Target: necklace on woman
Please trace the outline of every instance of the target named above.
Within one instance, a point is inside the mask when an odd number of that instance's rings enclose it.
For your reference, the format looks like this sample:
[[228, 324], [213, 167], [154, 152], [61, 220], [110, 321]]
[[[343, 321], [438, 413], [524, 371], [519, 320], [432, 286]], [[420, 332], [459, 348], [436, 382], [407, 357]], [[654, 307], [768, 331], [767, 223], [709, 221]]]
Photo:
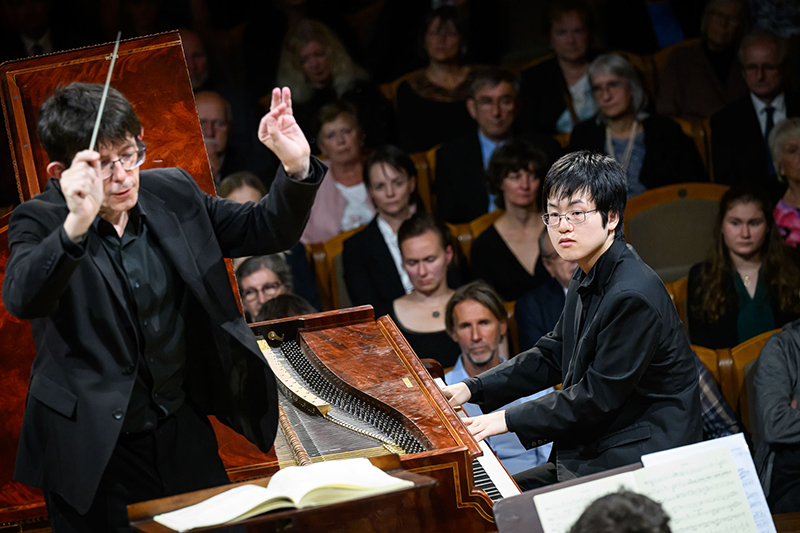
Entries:
[[743, 282], [745, 287], [749, 287], [750, 283], [750, 276], [746, 275], [744, 278]]
[[639, 123], [637, 120], [633, 120], [627, 146], [621, 160], [617, 159], [613, 145], [610, 127], [606, 127], [606, 150], [609, 156], [617, 160], [623, 168], [627, 171], [631, 162], [635, 140]]
[[432, 313], [432, 317], [435, 318], [439, 318], [440, 314], [440, 313], [437, 308], [434, 307]]

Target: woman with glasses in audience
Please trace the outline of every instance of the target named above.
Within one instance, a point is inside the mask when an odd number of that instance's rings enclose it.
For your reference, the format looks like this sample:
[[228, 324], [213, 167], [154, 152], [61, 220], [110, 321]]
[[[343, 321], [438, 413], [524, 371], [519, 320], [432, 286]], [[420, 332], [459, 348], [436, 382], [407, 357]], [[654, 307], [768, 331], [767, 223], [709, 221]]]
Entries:
[[520, 76], [520, 97], [523, 102], [520, 124], [546, 134], [570, 133], [577, 124], [594, 116], [596, 109], [588, 76], [591, 11], [582, 0], [560, 0], [550, 5], [547, 31], [554, 57], [537, 64], [522, 72]]
[[[413, 286], [412, 292], [395, 300], [390, 306], [388, 313], [419, 357], [436, 359], [444, 368], [453, 367], [460, 353], [460, 348], [448, 334], [445, 328], [445, 312], [447, 303], [454, 292], [447, 284], [447, 272], [455, 255], [450, 234], [445, 225], [437, 222], [428, 214], [417, 213], [402, 224], [398, 232], [398, 240], [404, 267]], [[376, 316], [384, 313], [376, 309]]]
[[324, 242], [343, 232], [353, 229], [370, 222], [374, 216], [375, 211], [363, 180], [363, 142], [364, 138], [356, 110], [352, 105], [341, 100], [321, 107], [318, 118], [317, 141], [321, 159], [328, 167], [328, 171], [319, 189], [301, 240], [305, 244]]
[[777, 204], [773, 213], [779, 232], [787, 245], [797, 249], [800, 245], [800, 118], [791, 118], [780, 122], [773, 128], [769, 136], [769, 145], [777, 173], [778, 180], [786, 184], [787, 189]]
[[700, 157], [692, 140], [683, 133], [680, 126], [670, 119], [647, 111], [648, 99], [635, 68], [627, 59], [616, 53], [600, 55], [590, 64], [588, 72], [592, 90], [599, 111], [595, 117], [576, 126], [572, 132], [568, 152], [584, 149], [602, 152], [618, 161], [627, 172], [629, 198], [650, 189], [674, 183], [707, 181]]
[[[376, 147], [387, 142], [391, 131], [390, 124], [391, 115], [389, 106], [378, 87], [370, 81], [367, 72], [356, 64], [347, 52], [342, 43], [326, 25], [318, 21], [305, 19], [301, 21], [285, 40], [281, 54], [277, 75], [277, 85], [288, 86], [292, 91], [294, 115], [299, 125], [310, 136], [314, 135], [313, 122], [322, 107], [337, 100], [346, 101], [355, 107], [362, 122], [367, 146]], [[266, 95], [262, 100], [265, 106], [269, 105], [270, 96]], [[310, 145], [314, 146], [314, 138], [309, 138]]]
[[254, 256], [247, 259], [237, 268], [236, 273], [241, 298], [248, 322], [252, 322], [259, 313], [265, 302], [279, 295], [293, 292], [293, 281], [291, 269], [279, 254], [262, 256]]
[[400, 227], [418, 208], [415, 196], [417, 171], [414, 162], [399, 148], [388, 144], [378, 149], [367, 157], [364, 167], [364, 181], [369, 195], [378, 213], [367, 226], [344, 242], [342, 256], [345, 282], [353, 305], [371, 305], [381, 309], [386, 308], [395, 299], [412, 291], [414, 287], [404, 268], [398, 242], [397, 233]]
[[466, 50], [466, 29], [462, 18], [455, 7], [445, 6], [434, 10], [425, 21], [422, 41], [429, 63], [427, 67], [399, 84], [396, 95], [398, 142], [408, 152], [419, 152], [428, 150], [475, 126], [474, 122], [468, 113], [465, 104], [472, 79], [472, 69], [463, 63]]
[[526, 141], [512, 140], [495, 150], [488, 167], [489, 184], [498, 209], [504, 209], [504, 213], [486, 230], [477, 237], [471, 247], [471, 266], [474, 277], [485, 280], [507, 301], [515, 301], [521, 296], [549, 280], [550, 276], [541, 261], [538, 238], [544, 227], [541, 217], [542, 213], [541, 186], [549, 167], [546, 155]]
[[782, 326], [786, 323], [800, 317], [800, 270], [788, 255], [789, 250], [782, 242], [773, 218], [770, 201], [762, 190], [738, 187], [726, 191], [721, 200], [715, 230], [715, 242], [710, 259], [691, 268], [688, 284], [688, 309], [689, 335], [691, 343], [713, 349], [730, 348], [760, 334]]

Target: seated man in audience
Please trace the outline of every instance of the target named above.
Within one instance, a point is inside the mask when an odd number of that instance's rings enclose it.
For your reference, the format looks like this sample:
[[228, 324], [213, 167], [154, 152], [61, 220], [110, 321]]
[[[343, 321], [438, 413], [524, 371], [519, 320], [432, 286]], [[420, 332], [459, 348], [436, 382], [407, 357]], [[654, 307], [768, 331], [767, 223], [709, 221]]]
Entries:
[[[447, 331], [461, 348], [461, 355], [451, 371], [445, 374], [445, 383], [454, 384], [479, 374], [500, 364], [504, 359], [500, 354], [501, 344], [505, 341], [507, 333], [507, 323], [505, 307], [501, 298], [488, 284], [480, 280], [472, 282], [457, 289], [449, 301], [446, 310], [445, 319]], [[552, 444], [548, 444], [527, 450], [513, 433], [488, 437], [487, 441], [508, 472], [512, 475], [544, 464], [550, 455]], [[505, 408], [545, 395], [554, 389], [549, 388], [524, 398], [520, 398], [509, 404]], [[480, 407], [471, 403], [466, 403], [461, 406], [471, 416], [477, 416], [482, 414]]]
[[538, 240], [541, 257], [546, 270], [552, 277], [549, 281], [524, 295], [516, 302], [514, 311], [518, 326], [520, 347], [522, 351], [532, 348], [541, 337], [553, 330], [564, 308], [565, 296], [571, 279], [577, 267], [577, 262], [565, 260], [557, 254], [545, 228], [540, 235]]
[[725, 107], [711, 118], [713, 170], [715, 182], [731, 185], [746, 183], [762, 188], [775, 200], [779, 199], [786, 187], [778, 181], [767, 141], [773, 126], [786, 118], [800, 115], [800, 99], [785, 91], [784, 79], [786, 70], [787, 46], [783, 40], [768, 31], [745, 36], [740, 47], [739, 59], [746, 84], [749, 90], [748, 94]]
[[[513, 126], [519, 107], [518, 97], [519, 83], [516, 75], [502, 69], [484, 69], [477, 72], [471, 85], [466, 105], [470, 115], [477, 123], [477, 131], [473, 130], [442, 145], [437, 152], [434, 186], [438, 219], [455, 224], [468, 222], [495, 209], [494, 197], [490, 194], [486, 170], [492, 155], [497, 147], [507, 142], [513, 136]], [[560, 146], [552, 138], [537, 133], [535, 138], [528, 139], [545, 152], [551, 162], [560, 154]]]
[[279, 254], [268, 255], [250, 257], [239, 266], [236, 273], [240, 294], [246, 318], [249, 323], [255, 322], [255, 318], [265, 303], [269, 300], [279, 295], [293, 292], [293, 281], [291, 269]]
[[773, 335], [762, 350], [757, 360], [754, 378], [756, 412], [761, 440], [755, 455], [755, 461], [766, 497], [773, 514], [795, 512], [800, 512], [800, 411], [797, 406], [800, 395], [800, 319], [785, 326], [782, 331]]
[[[553, 462], [514, 476], [525, 490], [634, 463], [644, 454], [698, 442], [703, 437], [697, 375], [693, 356], [674, 305], [657, 275], [626, 246], [622, 227], [627, 196], [626, 172], [613, 158], [582, 150], [565, 155], [552, 166], [546, 177], [543, 193], [549, 236], [561, 258], [577, 262], [578, 268], [569, 287], [563, 314], [553, 331], [541, 338], [535, 347], [475, 377], [442, 390], [453, 406], [471, 401], [490, 413], [464, 421], [477, 440], [513, 430], [528, 449], [556, 440]], [[509, 402], [553, 386], [562, 382], [562, 389], [511, 408], [496, 410]]]

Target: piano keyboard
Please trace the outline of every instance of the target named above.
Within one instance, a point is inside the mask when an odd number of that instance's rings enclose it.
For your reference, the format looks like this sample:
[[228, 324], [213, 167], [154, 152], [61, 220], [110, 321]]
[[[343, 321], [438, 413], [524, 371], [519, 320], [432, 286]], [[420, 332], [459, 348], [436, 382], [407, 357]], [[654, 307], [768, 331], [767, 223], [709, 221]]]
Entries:
[[[473, 476], [475, 484], [485, 492], [494, 503], [500, 499], [520, 494], [520, 489], [498, 459], [488, 444], [483, 440], [478, 443], [484, 455], [472, 461], [473, 469]], [[456, 413], [462, 418], [469, 417], [460, 407], [455, 409]], [[440, 388], [446, 385], [439, 377], [435, 381]]]

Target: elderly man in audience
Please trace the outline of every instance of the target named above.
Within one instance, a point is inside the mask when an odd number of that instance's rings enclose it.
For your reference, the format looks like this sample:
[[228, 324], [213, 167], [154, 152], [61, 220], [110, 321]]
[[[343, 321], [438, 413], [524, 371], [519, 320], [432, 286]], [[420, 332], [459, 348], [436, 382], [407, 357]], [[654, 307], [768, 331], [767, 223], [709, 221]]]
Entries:
[[780, 123], [774, 128], [769, 137], [770, 150], [775, 164], [778, 180], [784, 183], [787, 187], [786, 191], [778, 202], [773, 213], [778, 230], [787, 245], [797, 249], [800, 244], [800, 118], [791, 118]]
[[665, 115], [687, 119], [706, 119], [745, 94], [747, 90], [736, 57], [739, 41], [745, 22], [745, 9], [741, 0], [712, 0], [706, 5], [701, 25], [702, 37], [699, 41], [678, 46], [670, 55], [659, 77], [659, 88], [657, 100], [657, 111]]
[[[499, 69], [481, 69], [475, 73], [466, 104], [469, 114], [477, 122], [477, 128], [443, 144], [437, 152], [435, 185], [437, 216], [443, 221], [453, 223], [466, 223], [496, 208], [494, 197], [490, 192], [486, 170], [494, 151], [512, 137], [514, 121], [518, 110], [519, 83], [515, 74]], [[559, 154], [560, 148], [554, 140], [541, 134], [536, 134], [530, 140], [547, 154], [550, 161], [555, 160]]]
[[713, 166], [715, 181], [730, 185], [748, 183], [766, 190], [773, 200], [781, 198], [785, 187], [777, 181], [775, 165], [768, 146], [769, 134], [774, 126], [786, 118], [800, 115], [800, 99], [785, 91], [784, 82], [787, 52], [786, 43], [774, 34], [767, 32], [760, 32], [744, 37], [738, 56], [749, 92], [711, 117]]
[[800, 394], [800, 319], [784, 327], [783, 331], [777, 333], [770, 338], [758, 357], [754, 378], [756, 411], [758, 419], [758, 426], [762, 439], [755, 454], [755, 460], [761, 482], [771, 510], [774, 514], [800, 511], [800, 412], [797, 407]]
[[[461, 354], [453, 369], [445, 374], [445, 383], [455, 384], [500, 364], [505, 359], [500, 356], [501, 345], [505, 340], [508, 332], [506, 313], [502, 299], [489, 285], [482, 281], [476, 281], [458, 288], [448, 302], [445, 315], [446, 328], [451, 337], [459, 344]], [[526, 450], [514, 433], [507, 433], [486, 438], [488, 442], [503, 465], [512, 475], [543, 464], [548, 460], [552, 447], [552, 443]], [[507, 408], [552, 392], [553, 388], [548, 388], [532, 395], [518, 399], [502, 408]], [[483, 414], [479, 406], [472, 403], [466, 403], [461, 406], [471, 417]]]

